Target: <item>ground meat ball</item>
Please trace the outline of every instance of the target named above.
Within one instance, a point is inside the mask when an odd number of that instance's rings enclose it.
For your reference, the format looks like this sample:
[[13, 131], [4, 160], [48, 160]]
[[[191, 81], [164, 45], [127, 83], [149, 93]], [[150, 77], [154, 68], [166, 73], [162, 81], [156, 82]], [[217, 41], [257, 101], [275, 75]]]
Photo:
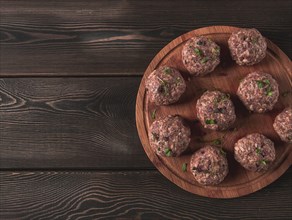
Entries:
[[228, 128], [235, 122], [236, 118], [234, 106], [228, 94], [223, 93], [219, 91], [206, 91], [200, 98], [197, 102], [196, 107], [197, 112], [197, 116], [203, 126], [206, 128], [214, 130], [224, 130]]
[[255, 112], [262, 113], [273, 109], [274, 106], [278, 99], [279, 93], [278, 85], [277, 83], [270, 74], [259, 72], [254, 72], [249, 74], [241, 81], [237, 91], [238, 96], [246, 107], [248, 109]]
[[292, 143], [292, 108], [290, 107], [285, 109], [277, 116], [276, 117], [273, 126], [275, 130], [280, 137], [282, 141], [290, 143]]
[[257, 29], [241, 29], [231, 35], [228, 41], [228, 43], [232, 58], [236, 61], [237, 64], [242, 65], [253, 65], [260, 62], [266, 56], [267, 44], [264, 38]]
[[157, 105], [166, 105], [171, 104], [177, 102], [186, 89], [186, 85], [185, 81], [179, 71], [173, 68], [165, 66], [162, 66], [152, 72], [149, 76], [146, 81], [146, 88], [147, 88], [150, 99], [150, 101], [155, 103]]
[[263, 135], [261, 134], [255, 133], [253, 134], [247, 135], [246, 137], [242, 138], [236, 142], [234, 149], [234, 152], [235, 158], [245, 169], [258, 172], [260, 171], [267, 170], [275, 159], [275, 152], [274, 143]]
[[207, 38], [202, 36], [198, 36], [198, 37], [191, 38], [191, 39], [187, 41], [182, 50], [182, 60], [186, 68], [192, 75], [201, 76], [205, 75], [208, 73], [212, 72], [215, 68], [220, 62], [220, 47], [215, 43], [211, 40]]
[[225, 153], [223, 150], [216, 147], [210, 146], [206, 146], [200, 149], [192, 155], [190, 163], [190, 168], [193, 175], [197, 182], [203, 185], [214, 185], [218, 184], [224, 180], [224, 179], [227, 175], [229, 171], [228, 166], [228, 164]]
[[189, 127], [184, 123], [184, 119], [179, 116], [172, 116], [170, 115], [162, 119], [154, 121], [150, 127], [149, 132], [149, 138], [150, 144], [152, 148], [158, 155], [163, 156], [178, 156], [186, 150], [190, 142], [190, 138], [191, 132]]

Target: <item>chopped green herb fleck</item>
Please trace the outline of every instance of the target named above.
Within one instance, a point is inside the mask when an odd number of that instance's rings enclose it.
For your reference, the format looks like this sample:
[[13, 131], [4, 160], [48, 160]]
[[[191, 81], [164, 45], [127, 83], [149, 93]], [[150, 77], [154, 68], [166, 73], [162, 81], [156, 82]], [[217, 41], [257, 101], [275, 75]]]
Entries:
[[258, 38], [253, 38], [252, 41], [253, 45], [254, 44], [258, 43]]
[[195, 48], [194, 51], [198, 56], [201, 56], [202, 54], [201, 50], [197, 48]]
[[158, 147], [158, 151], [162, 150], [160, 149], [162, 148]]
[[266, 91], [266, 95], [268, 96], [272, 96], [273, 92], [272, 93], [272, 88], [270, 84], [270, 80], [266, 79], [262, 81], [261, 80], [257, 80], [256, 82], [259, 88], [265, 88], [263, 87], [267, 86]]
[[154, 119], [156, 118], [156, 113], [157, 109], [154, 109], [151, 114], [151, 118]]
[[272, 91], [268, 91], [270, 92], [267, 92], [267, 96], [272, 96], [273, 92]]
[[217, 47], [212, 49], [212, 53], [218, 55], [220, 53], [220, 49], [221, 48]]
[[169, 67], [165, 67], [163, 71], [164, 71], [165, 74], [171, 74], [172, 72], [172, 71]]
[[167, 85], [167, 82], [164, 80], [162, 80], [162, 85]]
[[187, 163], [183, 163], [182, 167], [182, 171], [185, 172], [187, 171]]
[[212, 119], [206, 119], [205, 122], [207, 124], [217, 124], [216, 120]]
[[271, 96], [273, 94], [271, 86], [270, 85], [267, 89], [266, 94], [267, 96]]
[[167, 148], [166, 148], [164, 152], [167, 157], [169, 157], [173, 154], [172, 153], [171, 149]]
[[211, 59], [207, 57], [205, 57], [201, 59], [201, 63], [205, 63]]
[[256, 148], [256, 153], [259, 154], [261, 153], [261, 149], [260, 148]]
[[221, 140], [219, 139], [215, 139], [215, 141], [214, 139], [212, 143], [215, 145], [221, 145]]
[[179, 77], [176, 78], [176, 82], [177, 86], [181, 81], [181, 78]]
[[264, 165], [267, 165], [267, 161], [263, 160], [261, 160], [260, 163]]
[[263, 81], [257, 80], [256, 82], [258, 87], [261, 88], [265, 87], [264, 86], [264, 85]]
[[163, 79], [162, 81], [162, 86], [164, 95], [168, 95], [169, 91], [167, 81], [166, 83]]
[[226, 153], [221, 147], [220, 150], [221, 155], [226, 156]]
[[164, 89], [164, 95], [168, 95], [169, 91], [167, 86], [165, 84]]
[[217, 100], [217, 104], [218, 103], [222, 101], [224, 101], [228, 99], [230, 99], [230, 94], [224, 94], [219, 98], [217, 98], [216, 102]]

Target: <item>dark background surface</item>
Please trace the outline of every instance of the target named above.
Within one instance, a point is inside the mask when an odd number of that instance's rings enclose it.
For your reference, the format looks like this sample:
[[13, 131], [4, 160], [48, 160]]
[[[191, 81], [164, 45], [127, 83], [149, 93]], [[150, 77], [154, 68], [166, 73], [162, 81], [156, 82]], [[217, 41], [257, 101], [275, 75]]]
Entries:
[[135, 125], [135, 100], [141, 77], [148, 64], [158, 51], [174, 38], [193, 29], [213, 25], [230, 25], [242, 27], [255, 27], [276, 44], [291, 58], [292, 54], [291, 41], [292, 1], [131, 1], [32, 1], [0, 1], [0, 182], [0, 219], [176, 219], [292, 219], [292, 193], [291, 168], [275, 182], [258, 192], [236, 199], [210, 199], [194, 195], [184, 191], [167, 180], [152, 165], [144, 152], [138, 137]]

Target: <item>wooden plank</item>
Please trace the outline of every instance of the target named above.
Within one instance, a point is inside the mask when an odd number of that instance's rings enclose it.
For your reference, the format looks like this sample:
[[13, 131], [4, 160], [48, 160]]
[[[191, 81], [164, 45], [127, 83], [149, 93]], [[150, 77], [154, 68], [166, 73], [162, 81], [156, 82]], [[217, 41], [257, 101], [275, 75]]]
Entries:
[[165, 1], [156, 1], [152, 3], [148, 1], [110, 1], [106, 0], [96, 1], [54, 1], [40, 2], [36, 0], [20, 1], [0, 0], [0, 41], [1, 45], [0, 56], [0, 76], [6, 76], [33, 75], [37, 76], [44, 75], [102, 75], [106, 74], [117, 75], [141, 75], [155, 54], [171, 40], [186, 32], [200, 27], [214, 25], [231, 25], [243, 27], [254, 27], [259, 29], [263, 34], [274, 42], [290, 57], [292, 53], [291, 42], [290, 14], [291, 5], [290, 1], [281, 0], [277, 1], [270, 0], [266, 1], [218, 1], [214, 0], [206, 2], [202, 1], [172, 1], [165, 4]]
[[140, 77], [113, 77], [101, 78], [12, 78], [0, 79], [0, 147], [1, 151], [0, 158], [0, 168], [86, 168], [101, 169], [116, 168], [125, 169], [129, 168], [133, 169], [138, 168], [149, 169], [153, 168], [146, 155], [140, 143], [135, 126], [135, 103], [137, 91], [140, 81]]
[[276, 182], [256, 193], [236, 199], [211, 199], [194, 195], [179, 188], [160, 175], [157, 171], [137, 172], [53, 172], [0, 172], [0, 218], [5, 220], [14, 219], [87, 219], [199, 219], [223, 219], [227, 220], [242, 219], [292, 219], [292, 192], [291, 183], [292, 168], [285, 175]]

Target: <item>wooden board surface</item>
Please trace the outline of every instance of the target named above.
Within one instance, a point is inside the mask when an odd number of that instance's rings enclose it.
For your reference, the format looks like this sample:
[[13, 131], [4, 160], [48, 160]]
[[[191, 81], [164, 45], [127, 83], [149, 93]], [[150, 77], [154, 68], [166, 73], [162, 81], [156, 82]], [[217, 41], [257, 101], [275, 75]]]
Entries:
[[59, 169], [71, 168], [108, 169], [154, 169], [143, 151], [137, 133], [135, 123], [135, 101], [141, 77], [121, 77], [117, 78], [105, 77], [95, 78], [13, 78], [0, 79], [0, 139], [0, 168], [11, 169]]
[[197, 28], [216, 24], [220, 25], [249, 26], [258, 28], [291, 57], [292, 53], [290, 29], [291, 23], [291, 5], [289, 1], [279, 0], [276, 5], [273, 0], [259, 1], [224, 0], [220, 1], [215, 0], [201, 1], [171, 1], [167, 3], [163, 1], [150, 2], [146, 0], [137, 1], [133, 0], [122, 1], [94, 0], [79, 1], [57, 0], [44, 1], [32, 0], [0, 0], [0, 34], [1, 48], [0, 53], [1, 67], [0, 76], [38, 76], [55, 75], [59, 76], [111, 75], [143, 75], [145, 68], [158, 51], [170, 41], [184, 33]]
[[[249, 66], [239, 66], [230, 58], [227, 41], [232, 32], [238, 30], [238, 28], [225, 26], [213, 26], [192, 31], [177, 38], [171, 42], [158, 53], [149, 65], [141, 82], [137, 97], [136, 110], [136, 120], [139, 135], [145, 151], [150, 159], [163, 175], [182, 188], [190, 192], [208, 197], [223, 198], [237, 197], [254, 192], [266, 186], [279, 177], [288, 169], [292, 162], [292, 151], [291, 144], [282, 142], [273, 129], [272, 124], [275, 117], [280, 112], [286, 107], [292, 105], [292, 95], [291, 91], [292, 83], [291, 61], [278, 47], [268, 40], [268, 46], [267, 55], [265, 59], [257, 65]], [[150, 147], [147, 134], [149, 127], [153, 121], [151, 115], [154, 110], [156, 111], [156, 119], [169, 115], [180, 115], [189, 121], [192, 132], [192, 136], [190, 146], [186, 153], [181, 156], [176, 158], [162, 157], [158, 157]], [[273, 111], [263, 114], [249, 113], [236, 96], [236, 91], [238, 87], [240, 80], [249, 73], [257, 70], [263, 71], [271, 74], [279, 84], [281, 95], [289, 91], [289, 95], [285, 96], [280, 95], [279, 99]], [[182, 172], [182, 163], [189, 163], [192, 152], [219, 138], [221, 140], [223, 149], [227, 152], [227, 156], [230, 170], [229, 174], [225, 180], [217, 186], [200, 186], [194, 179], [189, 169], [188, 172]], [[203, 128], [199, 123], [194, 123], [197, 119], [195, 107], [197, 99], [201, 96], [204, 90], [213, 90], [217, 89], [231, 94], [231, 98], [235, 105], [235, 109], [237, 116], [237, 120], [234, 126], [235, 130], [230, 130], [221, 132], [211, 131]], [[256, 132], [260, 132], [274, 141], [276, 149], [276, 159], [273, 165], [269, 171], [262, 173], [256, 173], [247, 171], [236, 162], [233, 157], [233, 148], [236, 141], [243, 136]], [[145, 88], [145, 80], [152, 71], [162, 65], [172, 66], [182, 72], [187, 82], [187, 90], [178, 103], [167, 106], [157, 106], [149, 101]], [[212, 73], [204, 77], [190, 77], [181, 60], [181, 51], [184, 44], [189, 38], [200, 35], [208, 37], [217, 43], [221, 48], [221, 63]]]
[[292, 191], [291, 182], [292, 169], [267, 188], [248, 196], [230, 200], [217, 200], [196, 196], [181, 189], [170, 182], [157, 171], [98, 172], [78, 171], [69, 171], [57, 172], [53, 171], [29, 172], [9, 171], [0, 173], [0, 220], [13, 219], [22, 220], [26, 219], [33, 220], [42, 219], [46, 220], [57, 219], [122, 219], [130, 220], [135, 219], [140, 220], [164, 219], [175, 220], [179, 219], [192, 220], [199, 220], [206, 219], [211, 220], [258, 219], [262, 220], [273, 219], [290, 220], [292, 203], [291, 196]]

